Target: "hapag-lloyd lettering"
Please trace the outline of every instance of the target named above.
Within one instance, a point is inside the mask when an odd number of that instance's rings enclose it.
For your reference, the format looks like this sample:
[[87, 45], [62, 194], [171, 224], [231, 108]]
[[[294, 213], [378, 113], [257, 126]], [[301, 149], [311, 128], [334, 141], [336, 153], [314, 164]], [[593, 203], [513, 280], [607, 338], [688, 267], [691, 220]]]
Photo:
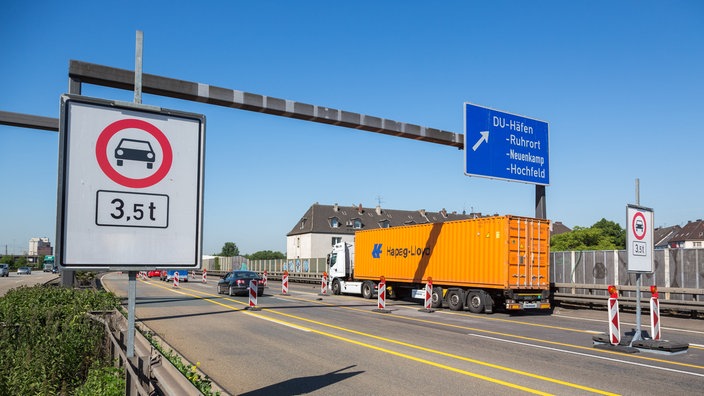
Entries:
[[420, 247], [412, 246], [409, 248], [387, 248], [386, 252], [389, 256], [396, 257], [401, 257], [406, 258], [410, 256], [429, 256], [433, 250], [429, 247], [422, 248]]

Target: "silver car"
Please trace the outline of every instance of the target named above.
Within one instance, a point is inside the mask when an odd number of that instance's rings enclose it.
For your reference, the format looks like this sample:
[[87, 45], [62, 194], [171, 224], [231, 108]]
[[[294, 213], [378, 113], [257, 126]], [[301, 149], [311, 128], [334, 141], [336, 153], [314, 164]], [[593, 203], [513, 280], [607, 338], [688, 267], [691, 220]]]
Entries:
[[31, 268], [27, 266], [22, 266], [24, 267], [19, 267], [17, 270], [17, 275], [31, 275]]
[[0, 277], [8, 277], [9, 275], [9, 265], [7, 264], [0, 264]]

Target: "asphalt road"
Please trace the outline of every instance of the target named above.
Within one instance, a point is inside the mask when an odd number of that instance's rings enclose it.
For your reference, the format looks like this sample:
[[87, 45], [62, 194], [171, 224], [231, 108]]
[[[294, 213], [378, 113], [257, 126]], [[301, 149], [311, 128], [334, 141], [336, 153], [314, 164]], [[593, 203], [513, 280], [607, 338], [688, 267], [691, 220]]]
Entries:
[[0, 277], [0, 296], [4, 295], [11, 289], [23, 286], [32, 286], [38, 284], [43, 284], [60, 276], [49, 272], [43, 272], [40, 270], [33, 271], [30, 275], [17, 275], [16, 270], [11, 270], [8, 277]]
[[[387, 300], [387, 313], [375, 312], [377, 301], [354, 296], [319, 296], [319, 286], [291, 283], [288, 297], [281, 295], [279, 283], [273, 283], [258, 300], [259, 311], [248, 310], [248, 298], [217, 295], [214, 278], [206, 284], [182, 281], [179, 287], [156, 280], [137, 282], [136, 316], [139, 320], [158, 334], [192, 363], [200, 362], [200, 369], [231, 394], [253, 395], [334, 394], [338, 395], [481, 394], [581, 394], [678, 395], [700, 394], [704, 384], [704, 320], [662, 317], [662, 337], [673, 342], [691, 344], [684, 354], [628, 353], [594, 348], [591, 336], [607, 331], [606, 311], [556, 309], [552, 315], [536, 314], [511, 315], [500, 313], [490, 315], [438, 310], [432, 313], [420, 312], [421, 305], [412, 302]], [[123, 297], [127, 295], [127, 274], [112, 273], [104, 276], [103, 285]], [[621, 326], [625, 332], [635, 326], [634, 314], [621, 313]], [[649, 315], [642, 318], [644, 331], [649, 327]]]

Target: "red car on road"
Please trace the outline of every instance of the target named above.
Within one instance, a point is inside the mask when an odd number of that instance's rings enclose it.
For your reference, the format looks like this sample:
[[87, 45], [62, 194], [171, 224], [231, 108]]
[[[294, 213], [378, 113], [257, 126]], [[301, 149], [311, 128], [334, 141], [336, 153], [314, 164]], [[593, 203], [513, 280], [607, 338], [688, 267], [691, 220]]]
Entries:
[[161, 273], [161, 271], [156, 269], [152, 270], [149, 270], [147, 274], [149, 278], [156, 277], [160, 277]]

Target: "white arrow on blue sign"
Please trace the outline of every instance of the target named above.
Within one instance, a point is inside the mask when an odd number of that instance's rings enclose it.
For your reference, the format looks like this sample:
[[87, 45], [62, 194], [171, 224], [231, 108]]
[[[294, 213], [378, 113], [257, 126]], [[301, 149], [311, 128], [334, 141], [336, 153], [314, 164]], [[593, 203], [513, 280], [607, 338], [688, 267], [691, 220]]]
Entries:
[[471, 104], [466, 102], [464, 106], [465, 124], [465, 175], [507, 180], [542, 185], [549, 185], [549, 143], [548, 124], [545, 122]]

